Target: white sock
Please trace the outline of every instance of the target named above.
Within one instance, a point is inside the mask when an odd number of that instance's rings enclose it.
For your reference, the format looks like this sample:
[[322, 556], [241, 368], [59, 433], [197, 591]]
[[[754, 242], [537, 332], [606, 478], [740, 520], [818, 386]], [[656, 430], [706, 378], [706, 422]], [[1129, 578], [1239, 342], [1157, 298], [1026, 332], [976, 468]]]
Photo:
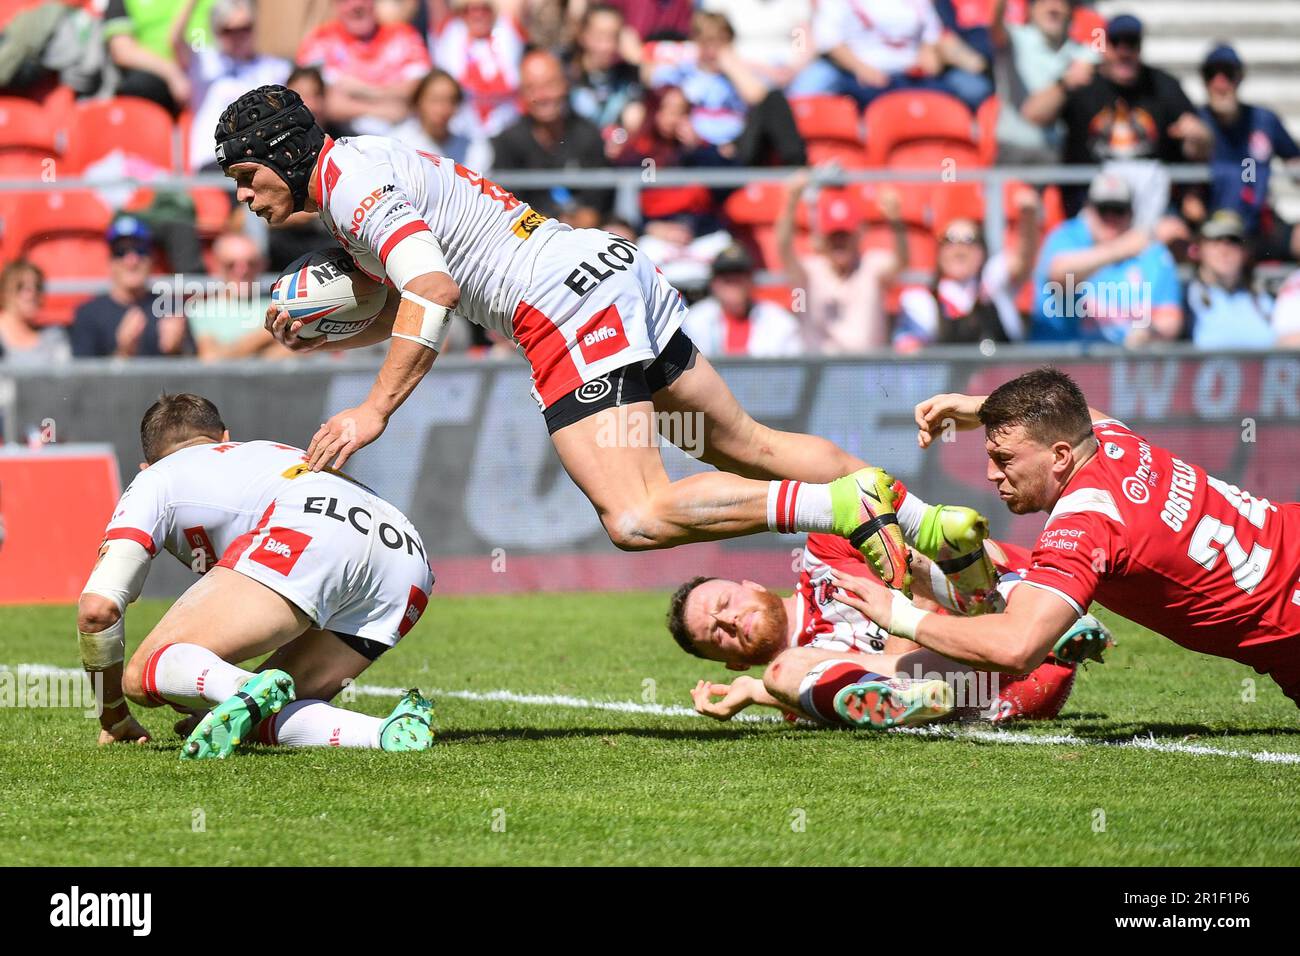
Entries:
[[830, 490], [829, 484], [816, 484], [790, 480], [769, 481], [767, 508], [768, 529], [780, 533], [794, 533], [801, 532], [830, 533], [833, 528], [833, 521]]
[[907, 542], [914, 545], [920, 532], [923, 520], [929, 508], [928, 504], [909, 489], [904, 489], [902, 500], [896, 504], [896, 512], [900, 527]]
[[146, 692], [155, 698], [188, 706], [194, 706], [203, 702], [218, 703], [235, 694], [243, 682], [254, 675], [250, 672], [228, 663], [206, 648], [191, 643], [173, 643], [155, 651], [146, 662], [142, 683]]
[[266, 719], [258, 726], [262, 742], [289, 747], [327, 746], [372, 749], [379, 749], [379, 734], [383, 719], [333, 706], [325, 701], [308, 699], [295, 701], [285, 706], [281, 712]]

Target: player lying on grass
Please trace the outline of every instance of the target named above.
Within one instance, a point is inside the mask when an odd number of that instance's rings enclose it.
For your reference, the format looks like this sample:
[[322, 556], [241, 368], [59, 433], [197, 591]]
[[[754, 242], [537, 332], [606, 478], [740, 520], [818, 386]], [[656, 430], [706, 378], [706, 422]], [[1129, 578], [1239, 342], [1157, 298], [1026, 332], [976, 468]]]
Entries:
[[[995, 720], [1056, 717], [1068, 697], [1074, 681], [1074, 661], [1099, 657], [1110, 636], [1097, 619], [1085, 616], [1060, 643], [1060, 652], [1026, 674], [1009, 677], [980, 672], [922, 649], [911, 641], [890, 635], [842, 599], [833, 579], [837, 573], [869, 574], [859, 554], [837, 538], [810, 534], [803, 553], [795, 594], [782, 598], [753, 582], [700, 577], [684, 583], [671, 598], [667, 628], [682, 649], [698, 657], [721, 662], [734, 671], [765, 665], [763, 678], [737, 677], [730, 685], [701, 680], [691, 693], [698, 712], [724, 721], [752, 704], [769, 706], [823, 723], [877, 728], [922, 723], [952, 714]], [[918, 573], [914, 601], [924, 606], [961, 613], [942, 575]], [[1028, 551], [988, 540], [986, 546], [1001, 573], [1000, 594], [1011, 593]], [[918, 571], [930, 570], [924, 557], [917, 559]]]
[[[575, 229], [541, 215], [506, 190], [447, 158], [419, 152], [388, 136], [327, 137], [295, 92], [271, 85], [242, 95], [225, 110], [216, 129], [216, 159], [236, 185], [237, 199], [275, 227], [300, 210], [315, 213], [364, 271], [401, 292], [369, 329], [335, 342], [298, 339], [301, 323], [275, 305], [267, 313], [267, 328], [290, 349], [361, 347], [389, 339], [388, 355], [365, 402], [332, 416], [313, 437], [308, 450], [312, 468], [341, 467], [355, 451], [374, 441], [434, 363], [454, 312], [519, 344], [532, 367], [534, 390], [560, 460], [594, 506], [612, 542], [626, 550], [655, 549], [764, 531], [832, 533], [853, 541], [884, 581], [908, 589], [907, 541], [915, 541], [926, 506], [915, 498], [912, 518], [894, 514], [891, 478], [822, 438], [773, 430], [752, 420], [708, 361], [679, 329], [686, 311], [680, 295], [634, 243], [600, 230]], [[720, 470], [670, 482], [656, 444], [661, 424], [695, 415], [704, 437], [702, 459]], [[944, 530], [958, 554], [973, 557], [961, 571], [991, 587], [992, 569], [978, 550], [987, 529], [968, 509], [949, 509]]]
[[[125, 698], [147, 708], [167, 704], [185, 712], [217, 705], [189, 732], [182, 758], [224, 757], [255, 731], [263, 742], [288, 746], [343, 746], [406, 750], [426, 749], [432, 743], [431, 705], [413, 689], [386, 720], [332, 706], [328, 701], [410, 630], [426, 606], [433, 579], [419, 534], [399, 510], [343, 475], [310, 471], [303, 450], [267, 441], [233, 442], [214, 404], [198, 395], [163, 395], [143, 416], [141, 435], [145, 463], [120, 500], [108, 525], [99, 559], [78, 602], [79, 641], [84, 668], [104, 676], [100, 743], [149, 740], [131, 714]], [[154, 555], [166, 549], [201, 576], [171, 607], [124, 666], [126, 606], [139, 595]], [[257, 674], [236, 664], [270, 653]]]
[[877, 582], [841, 575], [838, 582], [849, 591], [843, 599], [888, 630], [953, 659], [986, 669], [1021, 672], [1036, 666], [1093, 601], [1192, 650], [1237, 661], [1272, 677], [1286, 695], [1300, 705], [1300, 505], [1271, 503], [1214, 477], [1090, 407], [1075, 382], [1060, 370], [1043, 367], [1005, 383], [988, 396], [938, 395], [916, 406], [920, 445], [927, 448], [949, 419], [962, 429], [984, 426], [989, 479], [1013, 514], [1049, 513], [1023, 578], [1002, 612], [974, 619], [925, 613]]

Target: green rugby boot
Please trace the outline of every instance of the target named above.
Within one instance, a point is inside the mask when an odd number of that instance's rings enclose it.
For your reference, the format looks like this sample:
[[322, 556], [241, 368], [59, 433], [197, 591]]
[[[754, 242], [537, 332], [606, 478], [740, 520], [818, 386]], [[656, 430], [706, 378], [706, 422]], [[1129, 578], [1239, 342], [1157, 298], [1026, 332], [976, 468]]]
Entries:
[[950, 584], [951, 596], [959, 611], [970, 616], [996, 610], [995, 596], [998, 577], [996, 569], [983, 546], [989, 532], [987, 519], [973, 509], [959, 506], [933, 505], [928, 507], [915, 542], [916, 550], [936, 563]]
[[902, 677], [885, 680], [873, 680], [847, 685], [839, 690], [834, 699], [834, 706], [837, 713], [845, 722], [855, 727], [883, 729], [899, 726], [913, 726], [935, 720], [949, 714], [955, 706], [955, 696], [952, 686], [946, 680], [936, 679], [913, 681]]
[[421, 751], [432, 747], [436, 735], [432, 726], [432, 703], [421, 695], [418, 689], [412, 688], [404, 695], [380, 727], [379, 738], [381, 750], [392, 752]]
[[236, 693], [215, 707], [204, 717], [190, 734], [182, 748], [181, 759], [207, 759], [227, 757], [246, 739], [262, 719], [278, 712], [288, 703], [296, 699], [293, 677], [281, 670], [268, 670], [256, 674], [244, 682]]
[[895, 510], [896, 491], [894, 478], [880, 468], [868, 467], [830, 483], [834, 533], [845, 538], [866, 557], [868, 563], [886, 586], [901, 591], [910, 598], [911, 588], [910, 556]]

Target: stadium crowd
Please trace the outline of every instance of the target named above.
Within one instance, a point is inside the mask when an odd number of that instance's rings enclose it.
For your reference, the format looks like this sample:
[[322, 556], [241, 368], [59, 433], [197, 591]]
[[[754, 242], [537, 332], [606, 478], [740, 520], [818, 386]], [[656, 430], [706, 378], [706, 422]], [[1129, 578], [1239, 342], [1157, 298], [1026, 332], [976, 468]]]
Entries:
[[[205, 360], [288, 356], [263, 329], [259, 278], [332, 241], [315, 219], [270, 231], [218, 186], [124, 190], [120, 180], [174, 172], [212, 174], [215, 118], [240, 93], [273, 82], [296, 90], [332, 135], [387, 134], [510, 183], [510, 172], [623, 168], [640, 174], [639, 209], [617, 205], [615, 190], [576, 184], [516, 190], [536, 210], [578, 226], [597, 226], [634, 239], [693, 302], [685, 328], [706, 355], [846, 354], [993, 342], [1105, 342], [1135, 348], [1185, 339], [1203, 348], [1300, 346], [1300, 272], [1269, 293], [1253, 272], [1258, 262], [1295, 263], [1300, 232], [1270, 205], [1271, 160], [1300, 176], [1300, 151], [1274, 112], [1238, 99], [1247, 66], [1227, 43], [1209, 49], [1200, 68], [1209, 101], [1197, 108], [1171, 74], [1143, 60], [1143, 24], [1131, 14], [1105, 20], [1087, 4], [1063, 0], [119, 0], [18, 1], [0, 22], [0, 180], [92, 179], [95, 190], [0, 191], [0, 362], [43, 365], [75, 357], [196, 355]], [[1057, 187], [1008, 183], [1004, 198], [1006, 233], [993, 243], [985, 234], [985, 188], [960, 174], [992, 165], [1101, 165], [1089, 184]], [[725, 188], [654, 183], [659, 169], [742, 169], [756, 166], [797, 167], [795, 175]], [[843, 182], [842, 170], [884, 168], [933, 170], [937, 182]], [[467, 325], [453, 336], [454, 347], [483, 353], [510, 348]], [[1168, 165], [1210, 163], [1208, 183], [1172, 183]], [[156, 275], [206, 278], [160, 295]]]

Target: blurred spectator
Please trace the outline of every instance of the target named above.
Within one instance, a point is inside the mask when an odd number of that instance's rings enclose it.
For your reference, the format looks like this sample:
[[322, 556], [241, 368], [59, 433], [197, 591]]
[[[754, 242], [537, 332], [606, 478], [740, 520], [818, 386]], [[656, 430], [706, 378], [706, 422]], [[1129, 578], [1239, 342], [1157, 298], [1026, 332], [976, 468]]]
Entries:
[[[598, 128], [569, 109], [567, 84], [562, 64], [552, 53], [535, 51], [524, 58], [521, 68], [521, 93], [525, 113], [492, 141], [494, 167], [501, 169], [572, 169], [606, 166], [602, 139]], [[591, 189], [572, 190], [562, 185], [548, 190], [519, 190], [516, 194], [542, 213], [553, 216], [562, 216], [575, 225], [594, 226], [612, 206], [613, 196], [611, 190]]]
[[215, 268], [213, 278], [223, 285], [206, 295], [192, 298], [185, 303], [184, 314], [199, 358], [206, 361], [255, 357], [288, 357], [291, 353], [277, 343], [263, 325], [267, 304], [261, 295], [258, 278], [266, 268], [266, 262], [255, 242], [247, 236], [237, 233], [223, 233], [213, 242], [212, 252]]
[[1063, 136], [1059, 117], [1069, 92], [1092, 82], [1097, 57], [1090, 49], [1069, 38], [1072, 10], [1071, 0], [1029, 0], [1028, 21], [1022, 25], [1006, 22], [1006, 0], [995, 0], [991, 35], [995, 49], [995, 77], [1000, 106], [996, 130], [999, 164], [1051, 164], [1059, 161]]
[[285, 83], [291, 65], [286, 61], [258, 54], [254, 45], [255, 11], [253, 0], [212, 0], [210, 14], [210, 29], [216, 40], [215, 46], [194, 46], [187, 30], [194, 9], [201, 0], [187, 0], [173, 24], [172, 42], [176, 61], [187, 73], [191, 88], [190, 106], [193, 112], [189, 149], [189, 165], [192, 172], [215, 166], [213, 131], [224, 108], [244, 93], [264, 85]]
[[940, 58], [945, 67], [951, 68], [951, 75], [944, 73], [949, 86], [966, 87], [958, 95], [974, 109], [993, 93], [991, 69], [994, 54], [991, 33], [991, 9], [988, 0], [932, 0], [943, 29], [938, 44]]
[[815, 253], [801, 257], [795, 250], [795, 225], [798, 205], [811, 180], [808, 171], [799, 171], [787, 183], [786, 201], [775, 227], [784, 275], [804, 299], [803, 337], [810, 351], [825, 354], [852, 354], [885, 347], [889, 344], [890, 330], [885, 308], [886, 291], [908, 261], [907, 233], [901, 218], [901, 201], [896, 191], [883, 188], [879, 195], [879, 207], [892, 228], [893, 248], [862, 251], [863, 219], [846, 196], [825, 191], [818, 202]]
[[571, 93], [570, 97], [573, 110], [602, 130], [623, 125], [622, 117], [625, 106], [640, 99], [642, 92], [637, 68], [625, 60], [620, 51], [620, 39], [625, 25], [622, 12], [607, 3], [597, 3], [587, 8], [580, 21], [576, 41], [577, 45], [570, 63]]
[[482, 171], [490, 168], [492, 161], [491, 151], [487, 142], [481, 138], [472, 138], [452, 131], [452, 122], [463, 101], [462, 90], [454, 78], [444, 70], [435, 69], [421, 80], [413, 95], [414, 115], [397, 129], [394, 135], [407, 145], [436, 155], [448, 157], [473, 171]]
[[350, 123], [332, 120], [327, 114], [325, 103], [325, 84], [320, 69], [313, 66], [298, 66], [293, 68], [284, 85], [301, 96], [304, 103], [328, 135], [335, 139], [356, 134]]
[[[1096, 164], [1122, 161], [1152, 164], [1203, 161], [1209, 157], [1211, 135], [1174, 76], [1141, 61], [1142, 24], [1134, 15], [1119, 15], [1108, 22], [1104, 55], [1090, 83], [1070, 89], [1063, 100], [1062, 115], [1066, 131], [1062, 160], [1070, 164]], [[1083, 203], [1082, 189], [1065, 190], [1066, 210], [1073, 214]], [[1123, 172], [1136, 189], [1145, 174], [1140, 163]]]
[[783, 88], [811, 61], [814, 55], [809, 37], [809, 29], [812, 6], [811, 0], [703, 0], [699, 7], [708, 12], [727, 15], [736, 32], [735, 46], [737, 54], [746, 65], [774, 87]]
[[750, 166], [766, 164], [771, 157], [779, 165], [803, 165], [806, 161], [805, 148], [786, 98], [779, 90], [769, 90], [765, 81], [743, 63], [733, 48], [734, 31], [725, 15], [697, 12], [692, 23], [692, 49], [673, 63], [653, 69], [650, 83], [656, 88], [671, 86], [680, 89], [691, 106], [690, 119], [697, 137], [716, 151], [717, 163]]
[[1209, 102], [1199, 112], [1214, 137], [1211, 161], [1210, 207], [1235, 209], [1242, 218], [1246, 235], [1254, 238], [1254, 257], [1258, 260], [1272, 259], [1293, 260], [1300, 258], [1300, 230], [1279, 218], [1268, 202], [1272, 160], [1275, 156], [1287, 161], [1287, 169], [1293, 177], [1300, 177], [1300, 150], [1274, 111], [1239, 101], [1238, 89], [1244, 75], [1244, 65], [1232, 47], [1222, 43], [1211, 50], [1202, 64], [1201, 71]]
[[1290, 274], [1278, 290], [1275, 306], [1272, 317], [1272, 324], [1277, 336], [1277, 347], [1293, 349], [1300, 348], [1300, 268]]
[[501, 133], [519, 114], [515, 99], [520, 90], [520, 66], [526, 44], [522, 31], [512, 17], [498, 13], [490, 0], [453, 0], [456, 14], [439, 24], [432, 45], [434, 61], [456, 79], [464, 91], [466, 101], [455, 124], [471, 136], [491, 137]]
[[1187, 314], [1191, 338], [1197, 347], [1205, 349], [1268, 349], [1276, 343], [1277, 336], [1271, 324], [1274, 302], [1267, 293], [1253, 291], [1250, 258], [1244, 224], [1240, 215], [1231, 209], [1221, 209], [1207, 219], [1200, 230], [1199, 263], [1186, 292]]
[[191, 84], [185, 68], [174, 58], [173, 25], [183, 8], [189, 6], [192, 12], [182, 30], [185, 38], [191, 47], [210, 47], [212, 38], [209, 32], [210, 12], [214, 0], [202, 0], [192, 5], [183, 0], [108, 0], [104, 15], [104, 34], [110, 58], [121, 72], [116, 94], [143, 97], [159, 104], [175, 114], [190, 103]]
[[980, 224], [970, 219], [959, 218], [949, 222], [940, 235], [935, 281], [927, 288], [915, 287], [905, 290], [900, 297], [900, 318], [894, 346], [905, 352], [929, 344], [946, 344], [1021, 341], [1028, 331], [1016, 304], [1016, 295], [1032, 271], [1038, 251], [1040, 210], [1037, 193], [1026, 187], [1016, 194], [1018, 230], [1017, 242], [990, 257]]
[[21, 259], [10, 262], [0, 270], [0, 360], [10, 366], [47, 366], [67, 362], [71, 352], [66, 330], [58, 326], [42, 326], [39, 322], [44, 293], [44, 276], [40, 269], [30, 262]]
[[1124, 178], [1113, 173], [1100, 173], [1089, 186], [1086, 205], [1079, 215], [1059, 225], [1045, 240], [1034, 274], [1036, 299], [1032, 339], [1054, 341], [1103, 341], [1137, 348], [1151, 340], [1177, 340], [1183, 330], [1182, 294], [1174, 260], [1164, 242], [1167, 238], [1164, 221], [1153, 230], [1133, 227], [1132, 189]]
[[409, 25], [402, 23], [380, 24], [375, 15], [374, 0], [332, 0], [335, 18], [321, 25], [302, 41], [296, 59], [299, 65], [319, 66], [325, 83], [325, 116], [330, 121], [351, 123], [359, 133], [388, 134], [408, 116], [411, 95], [419, 81], [431, 68], [428, 52], [420, 35]]
[[843, 94], [853, 96], [862, 107], [883, 93], [901, 89], [936, 89], [956, 95], [974, 109], [993, 89], [985, 77], [955, 69], [945, 71], [938, 45], [942, 35], [943, 26], [930, 0], [820, 0], [813, 18], [813, 38], [820, 57], [799, 73], [787, 88], [788, 95]]
[[803, 351], [798, 322], [790, 312], [771, 302], [754, 300], [753, 260], [742, 246], [732, 244], [713, 260], [709, 296], [690, 307], [683, 323], [683, 330], [703, 355], [711, 357], [737, 355], [756, 357], [772, 357], [798, 355]]
[[109, 291], [85, 302], [76, 310], [71, 330], [72, 353], [79, 357], [177, 355], [187, 346], [186, 322], [182, 315], [159, 316], [154, 313], [155, 298], [149, 290], [150, 268], [155, 250], [151, 231], [140, 219], [129, 215], [118, 215], [113, 221], [106, 236], [110, 247]]
[[695, 4], [692, 0], [616, 0], [607, 0], [611, 5], [621, 10], [628, 25], [642, 41], [684, 40], [689, 32]]

